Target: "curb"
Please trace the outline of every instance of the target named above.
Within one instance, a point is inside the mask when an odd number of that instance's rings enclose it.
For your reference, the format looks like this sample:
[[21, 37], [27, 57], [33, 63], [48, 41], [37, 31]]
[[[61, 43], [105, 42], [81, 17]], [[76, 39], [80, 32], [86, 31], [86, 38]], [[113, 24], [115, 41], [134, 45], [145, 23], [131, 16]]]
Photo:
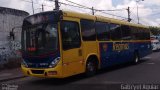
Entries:
[[3, 82], [16, 79], [28, 77], [26, 76], [23, 75], [23, 76], [12, 77], [10, 78], [1, 79], [0, 82]]

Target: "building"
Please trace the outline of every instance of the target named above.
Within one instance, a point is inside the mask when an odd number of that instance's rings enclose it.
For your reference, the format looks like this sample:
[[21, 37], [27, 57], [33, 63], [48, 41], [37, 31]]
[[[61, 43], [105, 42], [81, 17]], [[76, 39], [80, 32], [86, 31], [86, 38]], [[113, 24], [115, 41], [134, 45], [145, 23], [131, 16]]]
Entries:
[[[0, 64], [1, 64], [8, 61], [8, 58], [16, 57], [15, 51], [21, 48], [20, 42], [21, 40], [21, 29], [22, 23], [24, 18], [30, 14], [24, 11], [8, 8], [2, 7], [0, 7], [0, 8]], [[12, 39], [13, 37], [9, 37], [12, 36], [13, 36], [12, 34], [14, 33], [14, 38], [14, 40]], [[10, 32], [13, 30], [13, 33]]]

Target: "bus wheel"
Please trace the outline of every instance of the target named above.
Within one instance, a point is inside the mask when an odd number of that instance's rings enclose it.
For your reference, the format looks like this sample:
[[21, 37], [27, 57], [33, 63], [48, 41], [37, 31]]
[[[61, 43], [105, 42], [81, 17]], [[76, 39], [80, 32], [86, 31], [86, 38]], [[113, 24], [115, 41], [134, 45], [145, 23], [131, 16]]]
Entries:
[[140, 57], [139, 59], [139, 54], [137, 53], [135, 53], [134, 56], [133, 64], [138, 64]]
[[91, 76], [95, 75], [95, 74], [97, 70], [97, 64], [95, 60], [90, 60], [92, 59], [88, 60], [87, 64], [86, 65], [86, 76]]

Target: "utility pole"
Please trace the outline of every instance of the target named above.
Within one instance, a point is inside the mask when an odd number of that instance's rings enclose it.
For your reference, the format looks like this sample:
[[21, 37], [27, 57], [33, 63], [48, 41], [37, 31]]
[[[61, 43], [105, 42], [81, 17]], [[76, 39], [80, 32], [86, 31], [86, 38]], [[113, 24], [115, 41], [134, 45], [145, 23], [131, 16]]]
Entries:
[[138, 24], [140, 24], [139, 21], [139, 15], [138, 12], [139, 14], [138, 7], [138, 3], [141, 1], [145, 1], [143, 0], [136, 0], [137, 10], [137, 16]]
[[34, 15], [34, 5], [33, 0], [32, 1], [32, 9]]
[[131, 20], [130, 15], [130, 7], [127, 8], [128, 16], [128, 22], [132, 21]]
[[55, 0], [55, 10], [59, 10], [59, 1], [57, 0]]
[[92, 6], [92, 15], [94, 15], [94, 8]]
[[136, 1], [137, 9], [137, 15], [138, 25], [139, 23], [139, 19], [138, 8], [138, 2], [140, 1]]
[[42, 13], [44, 10], [44, 5], [42, 3]]

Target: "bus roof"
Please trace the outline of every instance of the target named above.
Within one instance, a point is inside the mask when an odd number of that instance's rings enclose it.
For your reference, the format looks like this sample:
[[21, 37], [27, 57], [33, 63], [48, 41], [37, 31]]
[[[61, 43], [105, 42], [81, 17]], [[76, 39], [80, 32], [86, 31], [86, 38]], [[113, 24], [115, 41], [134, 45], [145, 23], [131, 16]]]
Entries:
[[101, 16], [97, 16], [96, 15], [97, 21], [102, 21], [106, 22], [104, 21], [108, 22], [109, 21], [111, 23], [115, 23], [123, 25], [127, 25], [131, 26], [144, 28], [148, 28], [148, 27], [143, 25], [131, 23], [126, 21], [112, 18]]
[[42, 14], [55, 12], [60, 13], [62, 14], [63, 12], [63, 16], [70, 17], [74, 17], [82, 19], [94, 20], [95, 22], [95, 20], [104, 22], [115, 23], [123, 25], [127, 25], [135, 27], [148, 28], [150, 27], [148, 27], [143, 25], [131, 23], [126, 21], [116, 19], [103, 16], [96, 15], [96, 16], [94, 15], [90, 15], [85, 13], [81, 13], [72, 11], [68, 11], [62, 10], [64, 11], [59, 10], [61, 11], [57, 11], [53, 10], [55, 11], [50, 11], [38, 13], [33, 15], [29, 15], [31, 16], [25, 17], [27, 18], [37, 15]]
[[63, 11], [63, 14], [64, 16], [73, 17], [85, 19], [94, 20], [105, 22], [114, 23], [125, 25], [134, 26], [135, 27], [148, 28], [148, 27], [143, 25], [131, 23], [126, 21], [116, 19], [103, 16], [97, 16], [99, 15], [96, 16], [83, 13], [68, 11]]
[[88, 14], [75, 12], [67, 11], [63, 11], [63, 16], [72, 17], [74, 17], [84, 19], [95, 20], [96, 17], [94, 15], [90, 15]]

